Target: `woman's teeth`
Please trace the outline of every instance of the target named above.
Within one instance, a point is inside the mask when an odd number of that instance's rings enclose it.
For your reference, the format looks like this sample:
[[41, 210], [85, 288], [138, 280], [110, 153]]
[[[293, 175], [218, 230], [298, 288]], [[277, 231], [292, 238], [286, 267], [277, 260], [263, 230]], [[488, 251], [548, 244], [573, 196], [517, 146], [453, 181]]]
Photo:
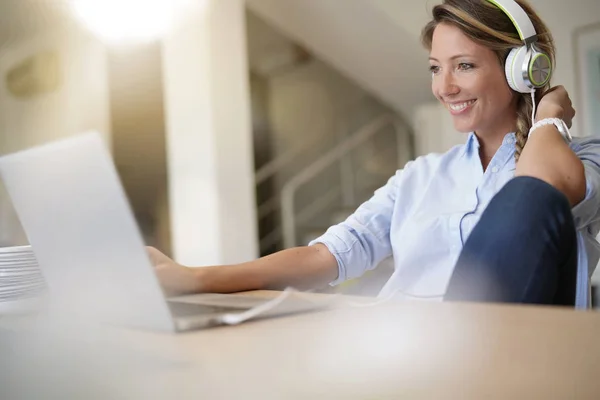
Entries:
[[475, 102], [475, 100], [470, 100], [470, 101], [462, 103], [454, 104], [448, 104], [448, 107], [453, 111], [461, 111], [463, 110]]

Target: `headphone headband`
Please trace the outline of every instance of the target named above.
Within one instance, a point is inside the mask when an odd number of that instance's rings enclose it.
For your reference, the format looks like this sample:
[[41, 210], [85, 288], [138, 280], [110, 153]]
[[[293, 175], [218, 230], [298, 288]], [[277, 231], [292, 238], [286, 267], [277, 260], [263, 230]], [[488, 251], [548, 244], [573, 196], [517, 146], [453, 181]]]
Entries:
[[527, 14], [515, 0], [486, 0], [501, 9], [511, 20], [517, 31], [522, 41], [527, 45], [537, 41], [537, 34], [533, 24]]

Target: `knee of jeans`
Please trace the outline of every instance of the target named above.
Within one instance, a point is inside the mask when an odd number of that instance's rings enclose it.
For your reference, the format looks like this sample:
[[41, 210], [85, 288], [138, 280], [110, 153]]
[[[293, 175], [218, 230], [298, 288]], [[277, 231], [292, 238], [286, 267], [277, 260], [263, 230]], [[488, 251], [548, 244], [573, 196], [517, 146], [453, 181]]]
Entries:
[[528, 202], [533, 207], [541, 211], [551, 212], [554, 216], [565, 215], [571, 215], [571, 208], [570, 203], [566, 195], [548, 183], [540, 179], [526, 176], [521, 176], [514, 178], [507, 183], [506, 188], [509, 192], [515, 193], [523, 202]]

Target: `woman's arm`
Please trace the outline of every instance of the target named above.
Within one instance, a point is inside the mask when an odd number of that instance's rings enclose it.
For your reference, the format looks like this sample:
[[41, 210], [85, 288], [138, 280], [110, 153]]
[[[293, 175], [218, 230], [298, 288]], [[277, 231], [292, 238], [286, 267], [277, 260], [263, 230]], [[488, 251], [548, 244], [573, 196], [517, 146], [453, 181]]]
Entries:
[[[550, 184], [565, 194], [573, 207], [584, 199], [586, 190], [585, 172], [583, 164], [565, 141], [555, 126], [547, 125], [536, 129], [535, 133], [528, 140], [520, 157], [516, 170], [516, 176], [531, 176], [542, 180]], [[575, 113], [568, 94], [563, 86], [558, 86], [544, 96], [540, 102], [536, 116], [536, 121], [548, 118], [558, 118], [562, 119], [570, 126]]]
[[289, 286], [302, 290], [318, 288], [326, 285], [336, 279], [338, 275], [338, 265], [335, 258], [324, 245], [319, 244], [312, 246], [299, 247], [285, 250], [243, 264], [208, 267], [190, 268], [178, 264], [154, 248], [147, 248], [159, 279], [166, 292], [171, 295], [175, 295], [204, 292], [225, 293], [262, 289], [283, 289]]
[[384, 186], [376, 191], [372, 198], [364, 203], [345, 221], [331, 228], [323, 235], [312, 242], [310, 246], [291, 248], [243, 264], [194, 268], [189, 268], [178, 264], [154, 248], [148, 250], [162, 287], [170, 294], [178, 294], [204, 292], [226, 293], [260, 289], [282, 289], [289, 286], [303, 290], [316, 288], [359, 276], [367, 270], [375, 266], [383, 259], [390, 255], [392, 251], [389, 233], [399, 181], [403, 181], [404, 171], [398, 171]]

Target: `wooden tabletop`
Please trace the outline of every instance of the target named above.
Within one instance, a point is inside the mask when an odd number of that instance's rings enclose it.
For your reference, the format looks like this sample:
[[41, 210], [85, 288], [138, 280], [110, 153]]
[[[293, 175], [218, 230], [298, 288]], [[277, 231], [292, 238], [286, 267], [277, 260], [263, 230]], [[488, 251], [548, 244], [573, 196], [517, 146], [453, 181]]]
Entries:
[[[55, 394], [67, 398], [237, 399], [512, 399], [600, 399], [600, 314], [560, 308], [447, 303], [389, 302], [375, 307], [346, 307], [182, 334], [163, 334], [97, 326], [90, 322], [64, 320], [50, 325], [40, 320], [26, 329], [14, 329], [15, 324], [0, 319], [0, 347], [4, 370], [0, 369], [0, 398], [10, 398], [1, 394], [43, 394], [48, 398]], [[256, 291], [255, 296], [272, 297], [273, 293]]]

